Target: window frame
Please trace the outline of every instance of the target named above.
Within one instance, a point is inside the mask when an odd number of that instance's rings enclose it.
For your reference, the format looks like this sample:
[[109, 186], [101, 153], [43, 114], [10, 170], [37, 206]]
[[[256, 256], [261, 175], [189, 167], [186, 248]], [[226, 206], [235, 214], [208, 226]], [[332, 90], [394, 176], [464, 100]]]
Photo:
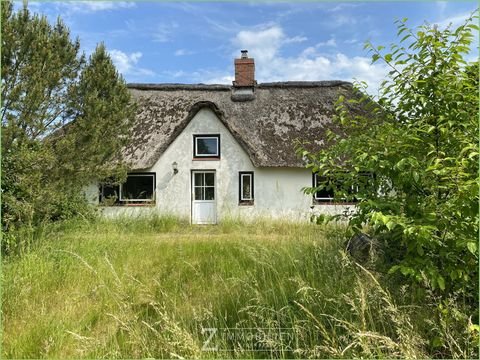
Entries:
[[[211, 170], [207, 169], [205, 170], [201, 169], [191, 170], [191, 191], [192, 201], [199, 202], [203, 202], [207, 201], [210, 202], [212, 201], [217, 202], [217, 176], [215, 168]], [[207, 199], [195, 199], [195, 188], [201, 188], [202, 190], [203, 197], [205, 197], [205, 188], [214, 188], [213, 199], [205, 200]], [[214, 176], [213, 181], [213, 185], [206, 185], [205, 176], [207, 174], [213, 174]], [[203, 185], [197, 185], [195, 181], [195, 174], [203, 174]]]
[[[244, 205], [253, 205], [255, 197], [254, 196], [254, 172], [252, 171], [240, 171], [239, 174], [239, 204]], [[251, 195], [249, 199], [245, 199], [243, 195], [243, 177], [245, 176], [249, 176], [250, 178], [250, 183]]]
[[[119, 184], [109, 185], [102, 183], [99, 184], [99, 206], [121, 206], [131, 205], [144, 206], [152, 204], [155, 204], [156, 198], [156, 172], [133, 172], [131, 173], [127, 173], [127, 179], [129, 175], [130, 176], [152, 176], [153, 178], [152, 199], [125, 199], [122, 197], [123, 183]], [[114, 201], [111, 205], [106, 204], [104, 203], [112, 198], [105, 198], [104, 194], [104, 190], [106, 186], [111, 186], [118, 195]]]
[[[220, 134], [194, 134], [193, 137], [193, 158], [196, 159], [220, 159], [221, 155], [221, 149]], [[212, 138], [217, 140], [217, 150], [216, 154], [198, 154], [197, 147], [197, 139], [212, 139]]]
[[[331, 197], [317, 197], [318, 190], [313, 193], [313, 198], [314, 202], [319, 203], [330, 203], [334, 201], [334, 192], [332, 188], [333, 196]], [[313, 173], [312, 180], [312, 187], [316, 188], [317, 186], [318, 188], [317, 176], [318, 178], [318, 173]]]
[[152, 189], [152, 198], [148, 199], [127, 199], [123, 198], [123, 187], [124, 183], [119, 184], [119, 202], [125, 204], [131, 202], [149, 202], [151, 203], [155, 202], [156, 177], [156, 173], [154, 172], [140, 172], [138, 173], [128, 173], [127, 176], [127, 180], [129, 176], [146, 177], [151, 177], [153, 178]]
[[[341, 198], [335, 199], [335, 193], [333, 189], [331, 189], [333, 193], [333, 197], [329, 198], [323, 197], [317, 197], [317, 191], [313, 193], [313, 202], [318, 205], [325, 204], [329, 204], [354, 205], [363, 199], [355, 195], [353, 200], [348, 200], [345, 198]], [[317, 187], [317, 179], [318, 173], [312, 173], [312, 187], [315, 188]], [[360, 176], [368, 177], [374, 179], [375, 175], [369, 172], [365, 172], [360, 174]], [[358, 193], [359, 189], [359, 184], [351, 186], [352, 194]]]

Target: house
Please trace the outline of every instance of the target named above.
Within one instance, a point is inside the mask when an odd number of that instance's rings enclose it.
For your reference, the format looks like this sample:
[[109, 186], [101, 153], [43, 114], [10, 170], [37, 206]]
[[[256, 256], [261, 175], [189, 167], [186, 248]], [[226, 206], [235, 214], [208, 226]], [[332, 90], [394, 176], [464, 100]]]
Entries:
[[311, 149], [324, 147], [326, 130], [335, 128], [332, 122], [335, 103], [341, 94], [348, 99], [354, 95], [351, 83], [340, 81], [256, 83], [255, 78], [255, 64], [246, 51], [242, 51], [241, 57], [235, 60], [235, 80], [232, 85], [142, 84], [128, 84], [129, 90], [139, 106], [130, 144], [123, 153], [124, 160], [132, 167], [125, 184], [117, 186], [100, 185], [100, 196], [96, 185], [89, 191], [92, 201], [104, 204], [104, 214], [139, 214], [151, 212], [167, 213], [190, 218], [192, 223], [201, 224], [214, 223], [228, 217], [252, 218], [260, 216], [265, 217], [299, 219], [308, 217], [312, 207], [324, 213], [342, 213], [348, 205], [333, 203], [330, 192], [319, 192], [312, 197], [304, 194], [301, 189], [315, 184], [315, 177], [295, 154], [294, 148], [296, 139], [308, 141]]

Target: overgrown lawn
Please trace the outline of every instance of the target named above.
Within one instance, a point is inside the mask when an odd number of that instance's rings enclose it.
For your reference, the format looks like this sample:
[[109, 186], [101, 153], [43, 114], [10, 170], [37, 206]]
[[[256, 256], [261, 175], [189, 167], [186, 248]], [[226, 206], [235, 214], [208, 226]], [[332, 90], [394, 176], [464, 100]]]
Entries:
[[343, 252], [344, 230], [341, 225], [327, 228], [314, 225], [264, 220], [248, 223], [231, 220], [216, 226], [194, 226], [171, 217], [156, 217], [148, 219], [130, 219], [83, 221], [78, 220], [50, 226], [33, 240], [33, 250], [3, 259], [3, 339], [2, 356], [6, 358], [210, 358], [215, 357], [262, 358], [281, 357], [285, 358], [420, 357], [477, 357], [476, 343], [470, 332], [468, 316], [450, 314], [458, 309], [458, 303], [452, 304], [443, 319], [433, 294], [419, 295], [406, 286], [398, 287], [395, 279], [372, 270], [371, 264], [357, 265]]

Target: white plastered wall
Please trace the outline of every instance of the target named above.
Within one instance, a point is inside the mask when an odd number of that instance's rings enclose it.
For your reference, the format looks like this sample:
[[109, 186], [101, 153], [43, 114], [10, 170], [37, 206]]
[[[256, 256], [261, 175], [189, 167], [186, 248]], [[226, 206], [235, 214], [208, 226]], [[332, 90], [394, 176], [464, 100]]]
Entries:
[[[292, 220], [308, 219], [312, 211], [312, 197], [304, 194], [301, 189], [312, 185], [312, 176], [310, 170], [299, 168], [258, 168], [254, 167], [248, 155], [229, 131], [210, 109], [201, 109], [161, 156], [154, 166], [146, 171], [156, 173], [156, 204], [152, 207], [127, 206], [107, 207], [103, 208], [105, 215], [113, 216], [118, 214], [139, 215], [153, 212], [173, 215], [191, 219], [191, 170], [216, 170], [216, 195], [217, 217], [219, 221], [226, 218], [234, 218], [238, 217], [252, 219], [257, 217], [276, 218], [284, 218]], [[221, 158], [217, 160], [193, 160], [193, 138], [194, 134], [220, 134]], [[254, 171], [254, 194], [255, 200], [253, 205], [239, 205], [239, 171]], [[317, 205], [313, 211], [332, 214], [344, 212], [345, 206], [341, 205]], [[174, 175], [172, 167], [173, 162], [177, 163], [178, 173]]]

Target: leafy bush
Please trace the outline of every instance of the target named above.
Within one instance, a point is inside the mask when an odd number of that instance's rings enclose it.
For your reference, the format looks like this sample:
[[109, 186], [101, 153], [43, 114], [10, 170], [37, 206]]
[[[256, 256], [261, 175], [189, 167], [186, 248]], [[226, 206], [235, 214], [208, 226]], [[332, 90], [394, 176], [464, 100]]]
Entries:
[[[339, 99], [335, 121], [340, 130], [328, 134], [334, 145], [317, 153], [311, 153], [300, 145], [296, 151], [307, 160], [307, 167], [324, 178], [318, 188], [308, 188], [307, 192], [312, 193], [322, 187], [333, 187], [337, 198], [356, 197], [359, 201], [355, 212], [348, 217], [351, 232], [359, 232], [367, 225], [372, 235], [386, 244], [385, 252], [390, 261], [390, 270], [439, 292], [464, 296], [475, 309], [478, 304], [478, 233], [479, 207], [478, 98], [479, 74], [478, 62], [468, 64], [464, 57], [469, 53], [476, 27], [473, 14], [464, 24], [455, 29], [424, 25], [415, 30], [408, 29], [406, 19], [397, 22], [399, 42], [390, 46], [388, 53], [383, 46], [375, 47], [367, 42], [366, 47], [372, 54], [372, 62], [383, 61], [391, 70], [383, 83], [378, 97], [374, 98], [365, 95], [365, 85], [357, 84], [358, 98], [350, 100]], [[353, 115], [350, 107], [361, 107], [367, 110], [367, 115]], [[354, 194], [350, 191], [352, 187], [359, 190]]]

